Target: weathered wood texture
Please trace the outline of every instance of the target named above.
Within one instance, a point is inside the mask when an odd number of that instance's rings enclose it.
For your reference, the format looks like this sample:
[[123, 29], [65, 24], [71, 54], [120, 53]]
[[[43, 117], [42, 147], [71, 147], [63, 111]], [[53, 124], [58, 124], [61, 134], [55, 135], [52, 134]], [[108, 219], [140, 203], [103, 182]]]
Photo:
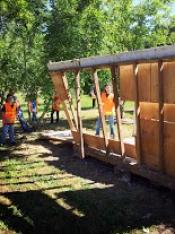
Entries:
[[119, 67], [117, 66], [112, 66], [111, 68], [112, 80], [114, 96], [115, 109], [116, 117], [116, 122], [117, 128], [118, 138], [120, 142], [121, 155], [124, 156], [124, 152], [123, 135], [122, 128], [121, 117], [120, 102], [119, 85]]
[[[106, 149], [106, 148], [103, 137], [100, 137], [89, 134], [84, 133], [83, 136], [85, 146], [90, 148], [94, 148], [96, 149], [105, 151]], [[112, 153], [116, 154], [121, 155], [121, 152], [120, 141], [115, 140], [111, 139], [108, 139], [107, 151], [110, 153]], [[124, 155], [132, 158], [136, 158], [136, 153], [135, 146], [131, 143], [126, 143], [125, 141], [124, 146], [124, 150], [125, 148]], [[80, 137], [79, 132], [75, 131], [72, 131], [72, 133], [74, 140], [75, 144], [79, 145], [80, 143]]]
[[140, 109], [139, 102], [140, 98], [139, 93], [139, 83], [138, 68], [139, 68], [138, 64], [134, 64], [133, 67], [133, 79], [134, 84], [133, 86], [134, 88], [133, 92], [134, 90], [135, 109], [135, 113], [136, 131], [135, 142], [137, 155], [137, 159], [139, 164], [143, 163], [142, 162], [142, 149], [141, 132], [140, 115]]
[[[147, 102], [158, 103], [159, 101], [159, 80], [158, 63], [142, 63], [144, 64], [139, 64], [138, 75], [139, 102]], [[164, 102], [166, 103], [173, 104], [175, 103], [175, 62], [164, 62], [163, 65], [162, 79], [163, 85]], [[120, 93], [122, 100], [129, 100], [134, 101], [134, 91], [133, 66], [131, 65], [123, 65], [121, 66], [120, 67], [120, 86], [121, 88]]]
[[165, 66], [164, 65], [162, 61], [159, 61], [158, 64], [158, 78], [159, 96], [158, 104], [159, 108], [159, 117], [158, 121], [159, 125], [158, 126], [159, 134], [158, 138], [159, 150], [158, 154], [159, 156], [159, 167], [162, 172], [166, 171], [165, 170], [164, 159], [164, 107], [164, 94], [163, 89], [164, 85], [163, 72]]
[[63, 102], [64, 101], [69, 99], [69, 92], [68, 88], [67, 81], [66, 81], [64, 76], [63, 73], [59, 72], [54, 72], [50, 73], [52, 80], [52, 81], [54, 85], [55, 90], [57, 94]]
[[165, 46], [147, 49], [145, 50], [141, 50], [128, 52], [124, 52], [112, 55], [100, 56], [91, 57], [65, 61], [55, 62], [49, 62], [48, 65], [48, 70], [51, 71], [59, 71], [75, 69], [89, 68], [100, 67], [106, 67], [117, 64], [124, 64], [136, 62], [142, 62], [146, 61], [146, 62], [154, 60], [159, 60], [164, 59], [164, 60], [168, 59], [172, 59], [175, 58], [175, 45], [171, 45], [173, 46]]
[[[148, 64], [143, 63], [138, 65], [138, 85], [139, 97], [139, 101], [144, 102], [158, 102], [158, 67], [157, 63], [146, 63]], [[125, 65], [127, 66], [122, 65], [124, 66], [120, 66], [120, 76], [121, 98], [124, 100], [130, 100], [134, 101], [134, 90], [135, 92], [133, 75], [134, 74], [133, 67], [132, 65]], [[126, 90], [126, 86], [127, 88], [127, 93]]]
[[[141, 154], [143, 158], [143, 163], [151, 168], [155, 170], [161, 170], [165, 171], [168, 175], [175, 176], [175, 141], [174, 143], [175, 135], [174, 131], [175, 117], [175, 62], [161, 62], [157, 63], [153, 62], [155, 63], [139, 64], [138, 80], [139, 84], [138, 86], [139, 98], [140, 115], [141, 133], [140, 140], [141, 138], [142, 147]], [[127, 100], [134, 100], [134, 95], [135, 89], [133, 79], [133, 70], [132, 65], [126, 65], [120, 67], [120, 73], [121, 95], [122, 99]]]
[[[131, 160], [135, 160], [135, 167], [128, 163], [128, 168], [133, 172], [141, 175], [154, 181], [164, 180], [163, 184], [169, 183], [175, 187], [175, 182], [169, 182], [169, 176], [175, 177], [175, 45], [161, 48], [120, 54], [111, 56], [95, 57], [90, 58], [58, 63], [50, 63], [49, 68], [56, 91], [61, 97], [63, 101], [69, 100], [68, 89], [62, 71], [77, 68], [97, 68], [103, 66], [112, 67], [113, 85], [116, 92], [117, 88], [115, 77], [116, 76], [114, 67], [119, 66], [120, 86], [120, 96], [122, 100], [130, 100], [136, 103], [137, 130], [137, 138], [140, 146], [140, 150], [132, 144], [123, 142], [124, 150], [121, 146], [121, 141], [107, 139], [105, 132], [105, 123], [103, 124], [103, 137], [97, 137], [93, 135], [85, 134], [82, 135], [84, 142], [86, 154], [90, 154], [99, 159], [112, 165], [123, 164], [125, 159], [120, 156], [123, 155]], [[80, 133], [76, 130], [67, 108], [67, 116], [72, 132], [73, 137], [76, 145], [80, 146]], [[98, 106], [101, 111], [101, 107], [97, 71], [94, 69], [94, 81], [97, 92]], [[100, 110], [100, 115], [103, 122], [103, 115]], [[120, 134], [122, 129], [118, 127]], [[138, 65], [138, 72], [135, 71]], [[148, 167], [149, 170], [143, 169]], [[106, 152], [110, 152], [106, 156]], [[161, 173], [165, 173], [164, 177]], [[119, 96], [118, 93], [115, 97]]]

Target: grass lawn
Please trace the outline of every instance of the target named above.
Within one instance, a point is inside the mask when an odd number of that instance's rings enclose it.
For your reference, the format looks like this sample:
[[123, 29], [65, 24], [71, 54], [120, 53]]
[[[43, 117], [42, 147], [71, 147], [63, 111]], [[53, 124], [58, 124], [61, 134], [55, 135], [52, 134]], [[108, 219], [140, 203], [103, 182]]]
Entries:
[[[35, 132], [28, 134], [21, 133], [17, 125], [17, 146], [10, 148], [6, 146], [0, 149], [0, 233], [45, 234], [45, 233], [54, 234], [112, 234], [171, 233], [175, 233], [175, 197], [173, 192], [162, 188], [156, 188], [146, 181], [133, 176], [131, 181], [127, 181], [127, 177], [124, 174], [114, 175], [113, 168], [93, 159], [89, 158], [82, 160], [75, 156], [71, 144], [64, 144], [60, 142], [41, 140], [38, 135], [45, 129], [52, 129], [59, 130], [67, 128], [66, 121], [62, 112], [60, 124], [49, 125], [48, 115], [42, 126]], [[94, 131], [95, 127], [95, 121], [98, 114], [97, 110], [90, 109], [90, 99], [84, 97], [88, 104], [84, 104], [84, 109], [82, 113], [84, 128]], [[131, 112], [126, 112], [124, 117], [128, 118], [132, 116]], [[128, 103], [128, 109], [132, 108], [132, 103]]]
[[[61, 144], [60, 142], [44, 141], [38, 139], [38, 133], [36, 132], [24, 136], [20, 135], [18, 140], [18, 146], [10, 149], [7, 148], [1, 149], [0, 166], [1, 166], [0, 177], [0, 233], [60, 233], [73, 233], [92, 234], [96, 233], [113, 234], [121, 233], [126, 234], [155, 233], [159, 230], [166, 230], [172, 231], [175, 224], [175, 198], [174, 193], [164, 189], [157, 189], [145, 181], [134, 177], [131, 182], [124, 182], [125, 178], [121, 175], [115, 176], [113, 173], [112, 167], [104, 165], [96, 160], [88, 158], [81, 160], [73, 155], [73, 150], [71, 145]], [[59, 126], [55, 125], [58, 130]]]

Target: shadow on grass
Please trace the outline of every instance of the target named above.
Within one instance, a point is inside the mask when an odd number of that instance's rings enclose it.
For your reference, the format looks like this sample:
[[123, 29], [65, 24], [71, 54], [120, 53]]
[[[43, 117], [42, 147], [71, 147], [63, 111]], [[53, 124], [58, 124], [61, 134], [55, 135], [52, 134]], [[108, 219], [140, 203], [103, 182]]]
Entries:
[[[99, 189], [87, 189], [75, 191], [68, 191], [57, 194], [55, 192], [55, 199], [52, 199], [43, 192], [39, 191], [15, 192], [2, 194], [5, 198], [10, 200], [12, 204], [10, 206], [0, 205], [1, 215], [1, 220], [12, 230], [22, 233], [68, 233], [76, 234], [81, 233], [93, 234], [98, 233], [104, 234], [111, 233], [127, 233], [134, 229], [142, 229], [142, 227], [149, 227], [152, 225], [163, 223], [173, 228], [174, 224], [174, 214], [169, 206], [173, 204], [164, 204], [162, 199], [162, 203], [160, 206], [160, 198], [157, 198], [157, 202], [153, 199], [151, 195], [147, 195], [144, 199], [137, 191], [123, 191], [120, 189], [113, 188]], [[60, 199], [62, 201], [61, 206], [59, 203]]]
[[[143, 180], [140, 184], [134, 182], [129, 184], [127, 184], [118, 181], [117, 177], [113, 175], [111, 168], [112, 167], [101, 164], [100, 162], [93, 159], [86, 158], [85, 160], [81, 160], [75, 157], [71, 157], [73, 154], [72, 148], [64, 145], [61, 147], [54, 145], [48, 142], [47, 143], [39, 142], [52, 151], [53, 157], [58, 157], [59, 161], [49, 161], [45, 160], [48, 164], [57, 168], [64, 170], [68, 173], [93, 181], [95, 183], [100, 183], [113, 186], [111, 188], [95, 189], [87, 189], [76, 191], [68, 191], [57, 195], [59, 199], [61, 196], [69, 205], [76, 208], [85, 214], [84, 218], [85, 222], [82, 227], [88, 230], [88, 233], [125, 233], [134, 229], [135, 228], [140, 229], [154, 225], [166, 224], [175, 228], [175, 199], [174, 192], [170, 192], [169, 190], [162, 188], [158, 189]], [[84, 233], [84, 229], [80, 229], [80, 233]]]
[[[48, 155], [44, 153], [38, 156], [38, 160], [43, 160], [47, 165], [66, 173], [70, 176], [76, 176], [85, 180], [87, 183], [76, 190], [69, 189], [69, 184], [60, 185], [60, 191], [58, 192], [59, 185], [48, 188], [35, 187], [35, 191], [11, 192], [0, 193], [0, 198], [8, 199], [10, 204], [0, 202], [0, 219], [9, 229], [14, 230], [18, 233], [50, 233], [95, 234], [93, 233], [105, 234], [128, 233], [135, 229], [140, 229], [162, 224], [175, 228], [175, 198], [174, 193], [164, 189], [159, 190], [145, 183], [139, 184], [134, 182], [128, 184], [121, 181], [113, 174], [111, 166], [107, 166], [93, 159], [87, 158], [84, 161], [72, 156], [73, 152], [72, 145], [60, 144], [53, 144], [50, 142], [40, 140], [31, 143], [37, 145], [39, 144], [51, 151], [52, 157], [59, 160], [48, 160]], [[52, 192], [52, 197], [48, 196], [48, 190]], [[28, 163], [32, 166], [31, 162], [24, 162], [24, 165]], [[43, 181], [42, 176], [37, 176]], [[37, 165], [37, 161], [34, 161], [34, 165]], [[105, 186], [100, 187], [99, 183]], [[14, 154], [11, 152], [11, 158]], [[67, 186], [66, 191], [63, 189]], [[20, 175], [20, 171], [17, 173]], [[28, 176], [30, 182], [30, 176]]]

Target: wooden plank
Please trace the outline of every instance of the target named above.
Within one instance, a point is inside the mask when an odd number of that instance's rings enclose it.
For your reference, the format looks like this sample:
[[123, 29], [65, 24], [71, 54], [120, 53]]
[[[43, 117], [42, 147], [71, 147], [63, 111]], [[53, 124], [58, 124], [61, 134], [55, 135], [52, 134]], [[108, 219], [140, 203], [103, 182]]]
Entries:
[[75, 123], [73, 122], [70, 114], [67, 106], [66, 101], [62, 101], [63, 111], [64, 109], [65, 114], [69, 124], [71, 130], [75, 130], [76, 128], [77, 127], [73, 124]]
[[69, 98], [68, 92], [69, 92], [67, 87], [65, 86], [65, 82], [63, 80], [63, 73], [59, 72], [53, 72], [51, 73], [50, 74], [52, 79], [53, 85], [54, 83], [54, 88], [56, 92], [56, 93], [62, 101], [68, 100]]
[[162, 172], [164, 172], [164, 108], [163, 110], [164, 104], [164, 95], [163, 88], [164, 84], [163, 77], [163, 69], [164, 65], [162, 61], [159, 61], [158, 64], [158, 74], [159, 80], [158, 78], [159, 84], [159, 117], [159, 127], [158, 125], [159, 131], [159, 136], [158, 140], [159, 148], [159, 167]]
[[78, 124], [77, 119], [74, 108], [72, 99], [71, 95], [69, 91], [68, 83], [66, 75], [66, 73], [61, 73], [63, 74], [62, 76], [62, 80], [65, 88], [68, 94], [68, 100], [70, 111], [72, 115], [72, 121], [74, 122], [74, 126], [75, 126], [77, 130], [78, 128]]
[[100, 137], [88, 134], [83, 134], [84, 140], [84, 142], [85, 146], [98, 149], [101, 150], [106, 150], [106, 146], [104, 140], [104, 138], [102, 137]]
[[165, 170], [168, 175], [173, 176], [175, 177], [175, 123], [171, 123], [165, 122], [164, 125], [164, 156], [165, 166]]
[[108, 152], [111, 153], [111, 152], [117, 154], [121, 155], [121, 142], [116, 140], [110, 139], [108, 141]]
[[[142, 64], [139, 64], [138, 75], [138, 83], [139, 97], [139, 101], [144, 102], [158, 102], [158, 67], [157, 63], [146, 63]], [[131, 65], [123, 65], [121, 66], [120, 67], [120, 91], [122, 100], [129, 100], [134, 101], [134, 88], [135, 88], [133, 76], [133, 66]]]
[[[133, 68], [132, 64], [130, 65], [124, 65], [119, 67], [120, 85], [120, 96], [122, 100], [129, 100], [133, 101], [134, 99], [134, 85], [133, 72]], [[127, 93], [126, 91], [127, 89]]]
[[118, 136], [119, 142], [120, 140], [121, 155], [124, 156], [124, 151], [123, 136], [122, 130], [121, 115], [119, 99], [120, 97], [118, 88], [119, 84], [118, 85], [119, 73], [119, 68], [115, 66], [111, 67], [112, 80], [114, 96], [115, 109], [117, 124], [117, 128]]
[[77, 112], [78, 128], [80, 136], [80, 157], [83, 159], [85, 157], [84, 146], [83, 129], [82, 126], [81, 113], [81, 109], [80, 94], [80, 71], [78, 71], [75, 73], [76, 77], [76, 94], [77, 108]]
[[102, 131], [105, 145], [107, 149], [107, 145], [108, 143], [106, 129], [105, 118], [103, 110], [103, 107], [101, 99], [100, 91], [99, 87], [99, 83], [97, 74], [97, 70], [94, 70], [93, 74], [94, 84], [96, 92], [98, 106], [99, 116], [101, 120]]
[[[159, 83], [158, 78], [158, 64], [157, 62], [155, 63], [151, 63], [150, 66], [150, 78], [151, 80], [150, 85], [151, 83], [150, 90], [150, 102], [152, 102], [157, 103], [159, 100], [159, 91], [158, 87], [159, 87], [158, 81]], [[144, 84], [143, 85], [144, 87]]]
[[111, 155], [107, 157], [106, 158], [106, 154], [105, 151], [101, 151], [94, 148], [92, 148], [86, 147], [86, 155], [89, 156], [90, 156], [99, 160], [103, 162], [114, 166], [120, 164], [122, 164], [122, 160], [123, 160], [121, 156], [115, 155], [116, 156], [112, 155]]
[[159, 98], [158, 81], [158, 64], [156, 63], [145, 63], [143, 64], [139, 64], [138, 76], [139, 90], [139, 101], [144, 102], [158, 102]]
[[151, 120], [158, 120], [159, 118], [159, 104], [157, 103], [151, 103], [145, 102], [141, 102], [140, 105], [140, 119]]
[[142, 150], [142, 160], [143, 164], [148, 166], [153, 169], [158, 170], [159, 170], [159, 145], [158, 141], [159, 137], [159, 125], [158, 121], [148, 120], [141, 119], [140, 122], [141, 132]]
[[78, 145], [80, 144], [80, 135], [78, 131], [74, 129], [75, 130], [70, 131], [72, 132], [72, 134], [74, 141], [75, 144]]
[[166, 62], [168, 63], [164, 63], [163, 75], [164, 83], [164, 101], [165, 103], [174, 104], [175, 102], [175, 62]]
[[175, 104], [164, 104], [164, 121], [173, 122], [175, 122]]
[[125, 156], [131, 157], [132, 158], [137, 159], [136, 150], [136, 146], [131, 144], [125, 143], [124, 142], [125, 152]]
[[140, 115], [139, 98], [138, 81], [138, 64], [134, 64], [133, 67], [133, 72], [134, 88], [134, 92], [135, 108], [135, 116], [136, 120], [135, 118], [136, 124], [136, 138], [135, 136], [136, 143], [135, 141], [137, 155], [137, 159], [139, 164], [143, 163], [142, 162], [141, 154], [142, 154], [141, 144], [141, 140], [140, 123]]
[[151, 83], [151, 67], [150, 63], [146, 63], [148, 64], [139, 64], [138, 69], [138, 85], [139, 97], [139, 101], [145, 102], [146, 101], [150, 101], [151, 97], [151, 89], [150, 91]]

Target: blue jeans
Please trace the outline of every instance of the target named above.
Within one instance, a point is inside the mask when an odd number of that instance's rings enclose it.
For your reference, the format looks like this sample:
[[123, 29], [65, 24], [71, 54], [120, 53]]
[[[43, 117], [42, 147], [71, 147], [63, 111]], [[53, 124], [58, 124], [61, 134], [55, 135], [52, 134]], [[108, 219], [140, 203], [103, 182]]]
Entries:
[[2, 129], [2, 132], [1, 143], [4, 144], [8, 133], [9, 133], [10, 144], [13, 144], [15, 140], [14, 139], [14, 126], [12, 125], [7, 125], [5, 124]]
[[32, 112], [32, 122], [36, 122], [35, 121], [37, 122], [37, 113], [36, 112]]
[[[109, 122], [110, 134], [113, 138], [115, 137], [114, 124], [114, 116], [112, 115], [108, 115], [107, 117], [106, 115], [106, 120], [107, 118]], [[97, 136], [100, 135], [101, 121], [99, 117], [96, 122], [96, 134]]]

